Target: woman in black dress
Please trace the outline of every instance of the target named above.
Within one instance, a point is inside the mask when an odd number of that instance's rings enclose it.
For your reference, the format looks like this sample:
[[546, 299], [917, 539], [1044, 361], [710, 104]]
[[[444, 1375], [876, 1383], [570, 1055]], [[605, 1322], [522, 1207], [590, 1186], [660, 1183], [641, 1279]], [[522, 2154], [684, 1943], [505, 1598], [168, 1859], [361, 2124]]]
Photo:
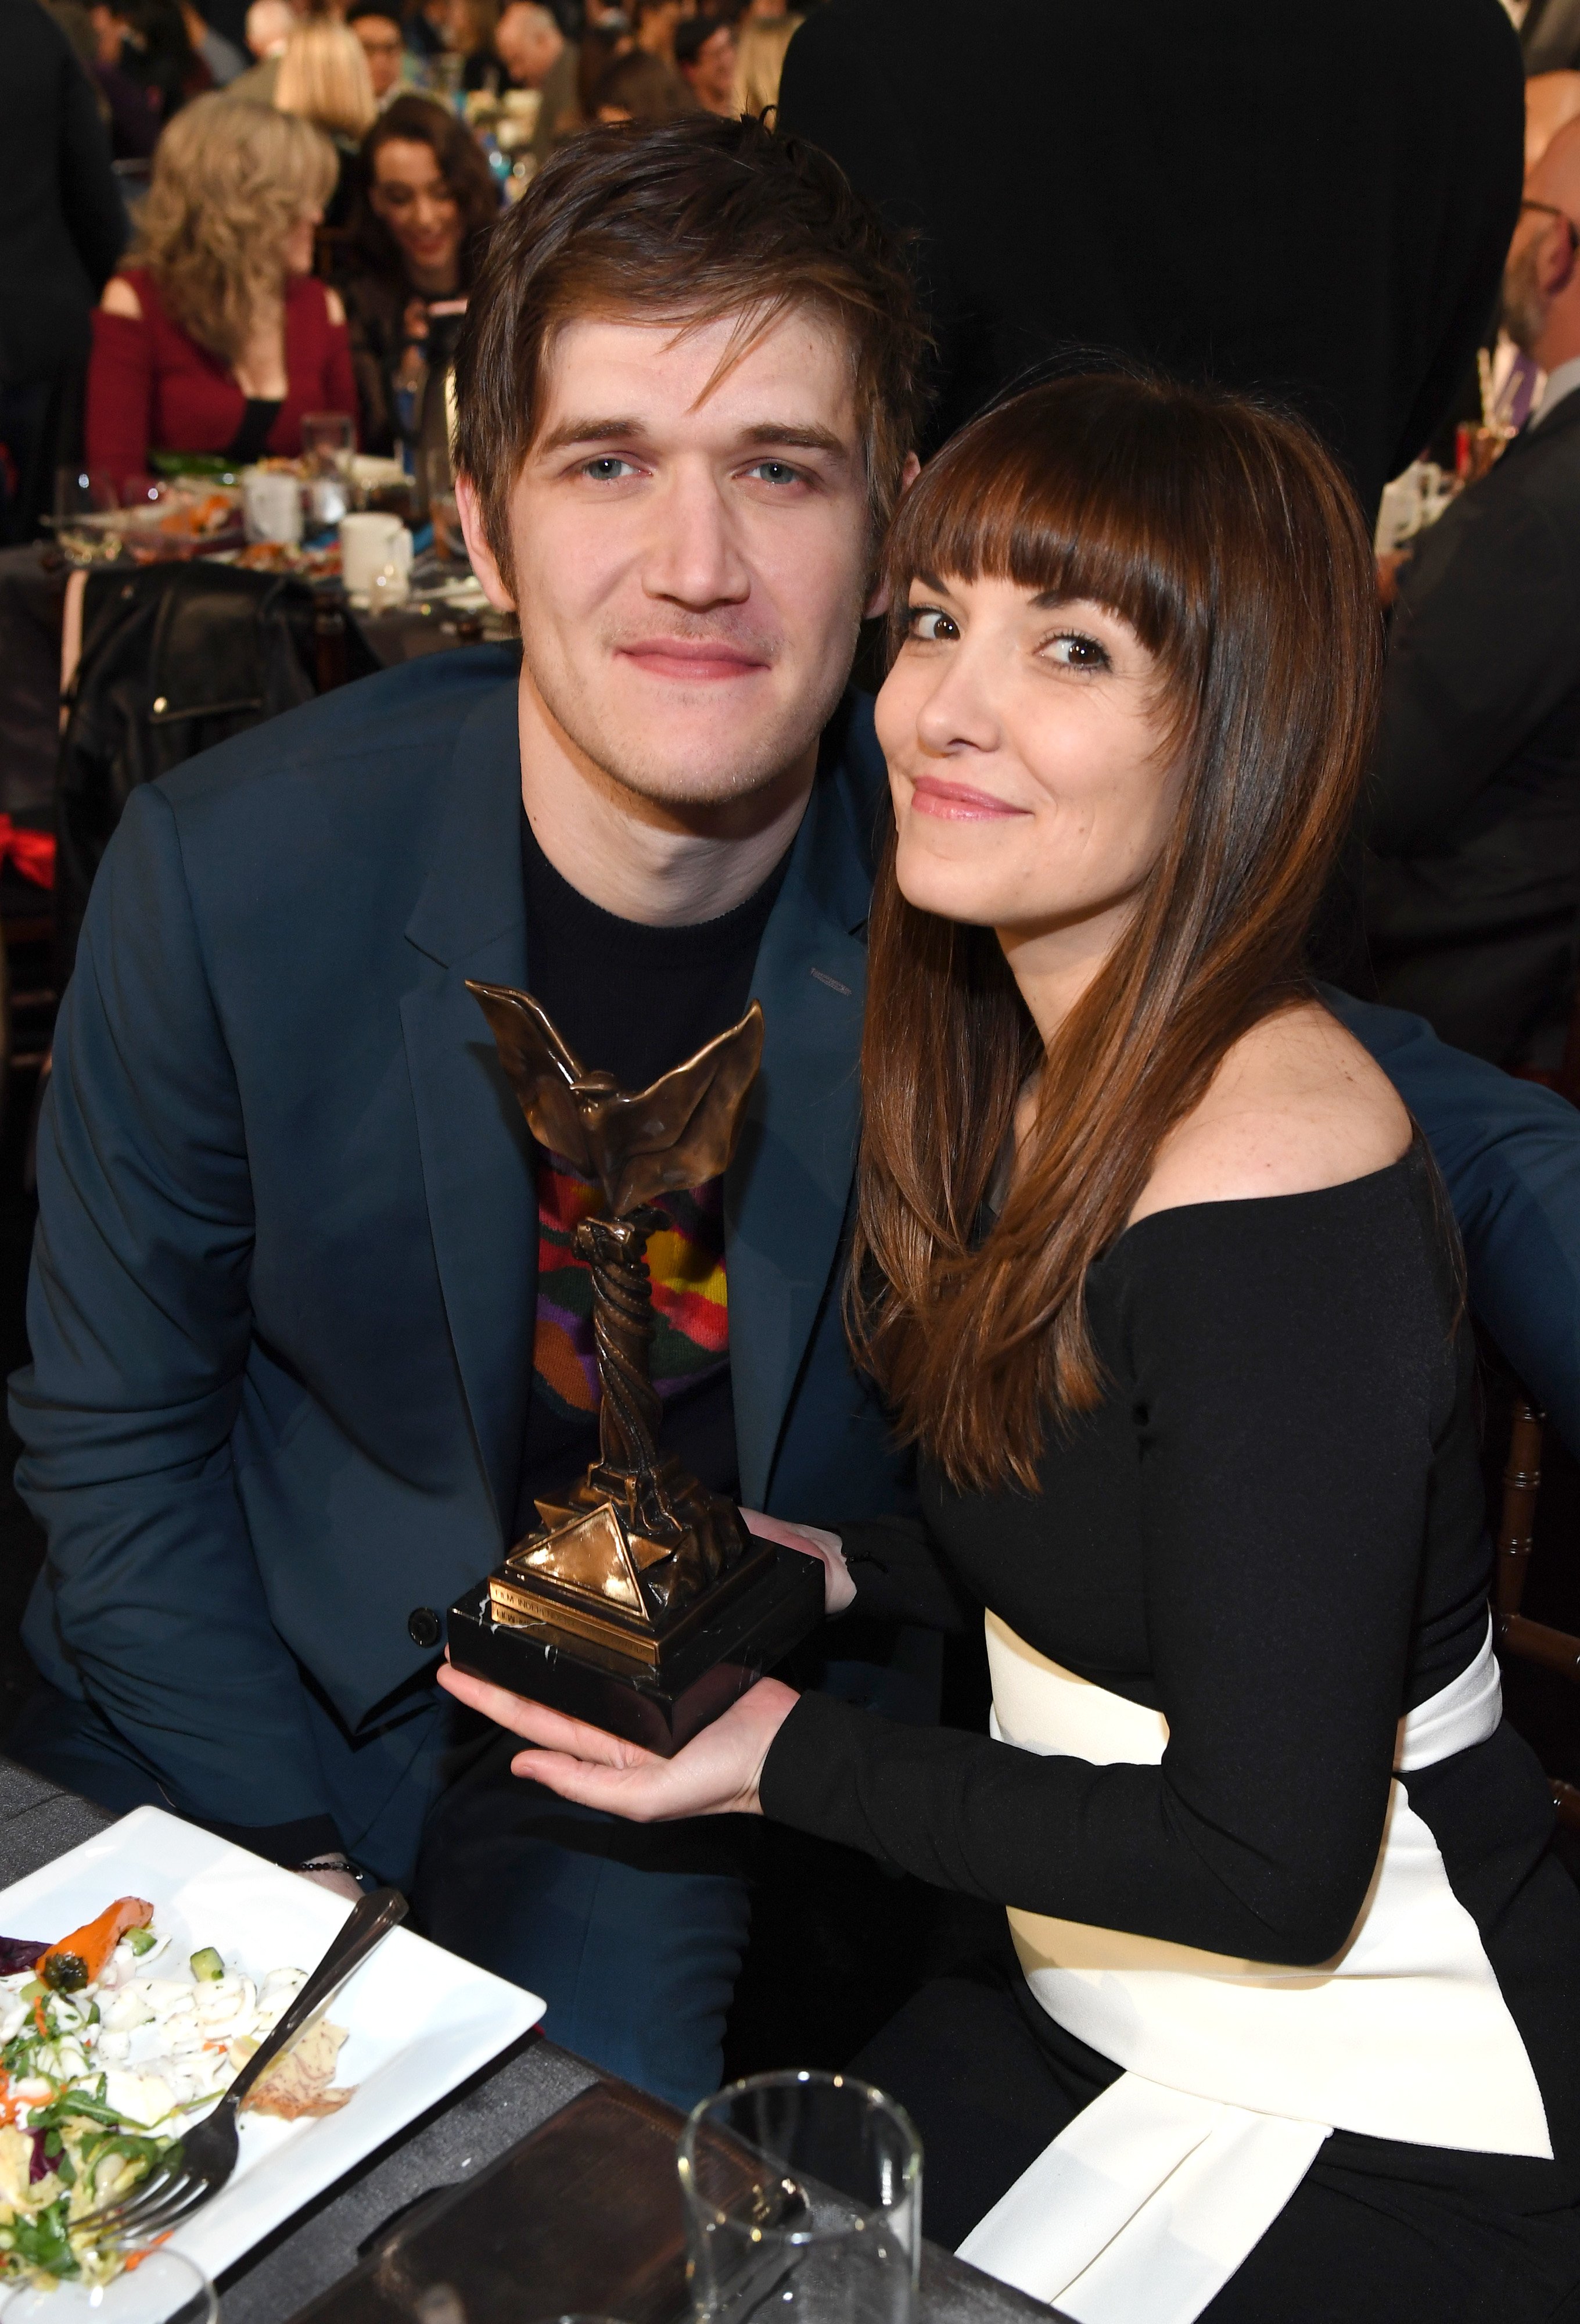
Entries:
[[924, 2136], [930, 2231], [1087, 2324], [1451, 2324], [1580, 2316], [1580, 1899], [1549, 1851], [1553, 1810], [1535, 1759], [1501, 1720], [1459, 1253], [1428, 1158], [1389, 1083], [1318, 1001], [1301, 970], [1302, 936], [1368, 753], [1379, 644], [1368, 544], [1342, 480], [1309, 436], [1245, 403], [1130, 379], [1084, 378], [1033, 390], [972, 424], [929, 467], [902, 508], [887, 553], [895, 659], [877, 712], [896, 804], [896, 840], [874, 899], [852, 1335], [920, 1450], [922, 1515], [824, 1535], [753, 1518], [825, 1560], [829, 1603], [947, 1626], [984, 1618], [996, 1699], [990, 1736], [908, 1728], [767, 1679], [670, 1762], [449, 1673], [451, 1689], [539, 1746], [516, 1766], [570, 1798], [640, 1818], [758, 1811], [1006, 1907], [1013, 1952], [1001, 1972], [925, 1988], [859, 2064], [912, 2107]]

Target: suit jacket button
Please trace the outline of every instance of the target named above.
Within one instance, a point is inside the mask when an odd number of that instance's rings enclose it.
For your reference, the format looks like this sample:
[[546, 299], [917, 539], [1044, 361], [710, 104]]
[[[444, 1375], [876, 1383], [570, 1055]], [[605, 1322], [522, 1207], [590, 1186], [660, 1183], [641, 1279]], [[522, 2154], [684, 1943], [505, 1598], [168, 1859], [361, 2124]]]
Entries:
[[431, 1608], [420, 1606], [412, 1609], [408, 1618], [408, 1630], [412, 1642], [422, 1649], [432, 1649], [439, 1645], [443, 1636], [443, 1623], [437, 1612]]

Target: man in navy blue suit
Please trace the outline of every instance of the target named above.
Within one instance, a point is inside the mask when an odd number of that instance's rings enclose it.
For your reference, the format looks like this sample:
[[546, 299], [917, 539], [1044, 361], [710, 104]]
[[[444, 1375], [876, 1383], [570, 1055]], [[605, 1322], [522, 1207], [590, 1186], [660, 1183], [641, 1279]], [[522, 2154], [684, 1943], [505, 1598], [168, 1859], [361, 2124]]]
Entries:
[[[748, 1908], [727, 1829], [615, 1827], [507, 1777], [495, 1738], [464, 1721], [434, 1685], [439, 1609], [490, 1567], [590, 1452], [594, 1429], [587, 1286], [568, 1246], [590, 1191], [529, 1139], [466, 980], [532, 989], [584, 1060], [639, 1085], [761, 1000], [767, 1042], [745, 1134], [724, 1181], [677, 1195], [654, 1247], [667, 1443], [749, 1508], [816, 1525], [892, 1508], [902, 1480], [882, 1415], [850, 1366], [840, 1323], [841, 1255], [855, 1155], [865, 919], [886, 788], [867, 703], [845, 691], [877, 539], [910, 466], [919, 340], [905, 279], [880, 226], [827, 162], [745, 124], [710, 118], [593, 137], [546, 169], [499, 232], [471, 316], [458, 378], [463, 517], [485, 586], [520, 612], [525, 650], [449, 654], [372, 679], [237, 739], [134, 795], [94, 889], [41, 1130], [30, 1365], [12, 1384], [22, 1489], [51, 1537], [25, 1635], [45, 1681], [11, 1748], [113, 1808], [161, 1802], [342, 1889], [358, 1864], [418, 1890], [433, 1933], [547, 1995], [555, 2037], [676, 2099], [712, 2087]], [[1580, 1119], [1559, 1102], [1443, 1048], [1415, 1019], [1346, 1007], [1432, 1139], [1465, 1231], [1477, 1307], [1572, 1434], [1580, 1414]], [[905, 1656], [877, 1675], [894, 1709]]]

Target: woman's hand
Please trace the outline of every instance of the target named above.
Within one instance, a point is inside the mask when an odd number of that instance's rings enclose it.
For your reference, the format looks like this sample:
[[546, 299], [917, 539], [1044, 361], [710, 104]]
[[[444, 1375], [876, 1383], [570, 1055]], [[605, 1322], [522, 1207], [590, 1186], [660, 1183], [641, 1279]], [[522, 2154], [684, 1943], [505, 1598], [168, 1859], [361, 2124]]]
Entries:
[[454, 1668], [447, 1661], [439, 1668], [439, 1683], [458, 1700], [538, 1748], [519, 1753], [511, 1762], [512, 1773], [538, 1782], [567, 1800], [641, 1822], [721, 1813], [761, 1813], [757, 1792], [760, 1771], [777, 1730], [799, 1698], [794, 1690], [769, 1677], [761, 1680], [670, 1759]]
[[831, 1616], [843, 1612], [856, 1598], [856, 1586], [848, 1571], [839, 1536], [826, 1530], [781, 1520], [760, 1512], [743, 1508], [740, 1513], [749, 1529], [757, 1536], [818, 1558], [825, 1567], [825, 1613]]

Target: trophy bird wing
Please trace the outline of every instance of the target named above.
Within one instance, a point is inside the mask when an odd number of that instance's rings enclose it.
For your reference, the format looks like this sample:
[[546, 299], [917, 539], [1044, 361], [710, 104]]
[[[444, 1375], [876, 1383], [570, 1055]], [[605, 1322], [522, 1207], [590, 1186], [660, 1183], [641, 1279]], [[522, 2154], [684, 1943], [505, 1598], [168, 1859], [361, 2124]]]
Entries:
[[576, 1093], [589, 1080], [583, 1067], [557, 1032], [540, 1005], [525, 991], [468, 980], [468, 986], [493, 1032], [499, 1055], [534, 1138], [589, 1180], [602, 1176], [592, 1120]]
[[599, 1141], [602, 1148], [601, 1174], [615, 1215], [622, 1217], [663, 1193], [699, 1185], [724, 1171], [739, 1135], [748, 1096], [760, 1065], [764, 1037], [763, 1010], [755, 1000], [741, 1020], [639, 1093], [615, 1095], [603, 1111]]

